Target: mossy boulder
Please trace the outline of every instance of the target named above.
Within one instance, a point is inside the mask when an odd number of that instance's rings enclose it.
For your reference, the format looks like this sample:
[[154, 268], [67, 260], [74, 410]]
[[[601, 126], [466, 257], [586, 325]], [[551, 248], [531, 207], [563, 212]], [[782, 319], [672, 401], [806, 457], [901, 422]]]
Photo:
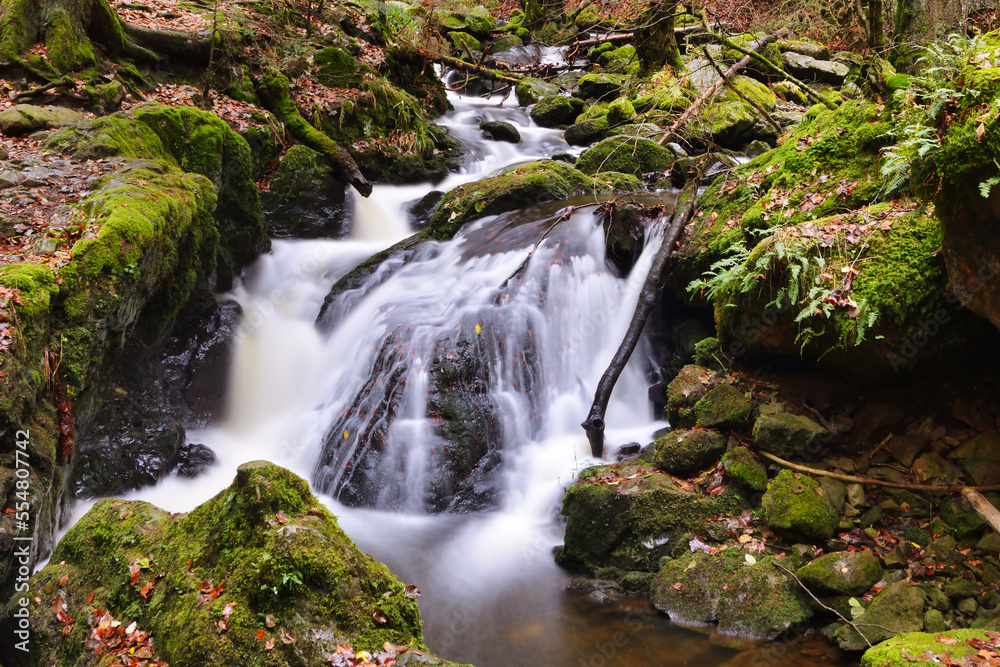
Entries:
[[897, 635], [865, 650], [860, 662], [861, 667], [936, 667], [947, 663], [960, 664], [967, 659], [976, 657], [980, 649], [969, 644], [970, 640], [989, 642], [994, 641], [985, 630], [964, 629], [938, 632], [910, 632]]
[[610, 73], [591, 73], [585, 75], [578, 80], [574, 95], [584, 99], [608, 100], [618, 97], [628, 78], [623, 75]]
[[583, 108], [580, 101], [559, 94], [545, 97], [539, 100], [532, 109], [530, 113], [532, 119], [539, 125], [543, 127], [560, 127], [571, 123]]
[[668, 614], [675, 623], [694, 626], [716, 623], [719, 634], [766, 640], [775, 638], [794, 624], [806, 622], [812, 615], [809, 600], [794, 579], [775, 565], [783, 561], [771, 556], [755, 558], [751, 564], [740, 549], [726, 549], [717, 554], [697, 552], [664, 561], [652, 585], [654, 606]]
[[503, 141], [511, 143], [519, 143], [521, 139], [520, 133], [514, 125], [508, 122], [498, 121], [484, 121], [479, 124], [485, 138], [497, 141]]
[[825, 540], [833, 536], [839, 522], [838, 514], [819, 484], [809, 476], [788, 470], [783, 470], [778, 475], [762, 498], [761, 507], [765, 524], [773, 530], [782, 532], [793, 537], [800, 536], [814, 540]]
[[567, 128], [564, 134], [564, 139], [569, 145], [580, 146], [588, 146], [607, 137], [610, 126], [606, 115], [591, 119], [579, 120]]
[[883, 572], [881, 560], [874, 551], [866, 549], [859, 551], [847, 551], [824, 554], [798, 570], [797, 575], [808, 588], [819, 595], [860, 595], [866, 592], [881, 579]]
[[515, 87], [515, 92], [518, 103], [523, 106], [527, 106], [536, 103], [543, 98], [558, 95], [560, 88], [556, 85], [540, 79], [531, 77], [525, 77], [518, 82]]
[[635, 47], [631, 45], [625, 45], [618, 48], [605, 51], [597, 56], [596, 61], [602, 68], [605, 72], [634, 76], [638, 74], [641, 68], [641, 64], [638, 58]]
[[[41, 607], [32, 607], [31, 653], [44, 663], [81, 664], [96, 658], [88, 641], [101, 618], [118, 621], [123, 629], [132, 623], [152, 637], [156, 656], [171, 664], [256, 663], [277, 665], [320, 664], [342, 643], [371, 652], [382, 650], [385, 642], [423, 650], [419, 614], [415, 597], [382, 565], [356, 548], [339, 527], [334, 516], [317, 502], [304, 480], [273, 464], [259, 461], [241, 465], [232, 486], [188, 514], [173, 515], [142, 501], [101, 500], [59, 541], [50, 564], [32, 577], [26, 595], [43, 599]], [[73, 621], [59, 620], [50, 608], [60, 607]], [[19, 602], [16, 598], [4, 610], [6, 624]]]
[[748, 417], [752, 409], [752, 405], [743, 392], [730, 384], [722, 384], [711, 389], [695, 404], [693, 409], [697, 425], [704, 428], [730, 430], [745, 426]]
[[637, 116], [636, 110], [630, 101], [626, 98], [622, 97], [613, 101], [608, 105], [606, 117], [609, 125], [614, 126], [622, 125], [634, 121]]
[[696, 418], [694, 411], [694, 405], [714, 387], [720, 383], [721, 379], [716, 372], [704, 367], [693, 365], [686, 365], [668, 385], [666, 410], [668, 419], [674, 427], [687, 428], [695, 426]]
[[924, 596], [920, 588], [906, 581], [899, 581], [886, 587], [862, 615], [854, 620], [865, 636], [861, 636], [855, 628], [845, 624], [836, 631], [836, 640], [842, 649], [857, 651], [864, 650], [871, 644], [876, 644], [901, 633], [919, 632], [923, 627], [924, 605]]
[[612, 566], [632, 570], [653, 572], [657, 569], [660, 558], [665, 555], [680, 555], [688, 550], [686, 534], [700, 531], [707, 520], [721, 514], [739, 512], [739, 496], [730, 489], [715, 497], [705, 496], [682, 489], [665, 473], [654, 469], [640, 460], [586, 469], [568, 491], [563, 501], [562, 514], [568, 518], [564, 545], [557, 555], [557, 561], [568, 567], [590, 569]]
[[766, 85], [755, 79], [741, 75], [736, 75], [730, 80], [738, 94], [728, 87], [724, 88], [715, 98], [716, 102], [746, 102], [740, 95], [749, 99], [768, 112], [772, 111], [776, 108], [777, 102], [776, 96]]
[[38, 131], [68, 126], [84, 120], [83, 115], [74, 110], [63, 107], [53, 106], [39, 106], [24, 104], [19, 104], [7, 108], [0, 112], [0, 131], [6, 136], [13, 137], [25, 135]]
[[271, 235], [276, 237], [313, 238], [326, 237], [335, 238], [344, 235], [348, 212], [345, 197], [345, 184], [335, 179], [331, 168], [324, 158], [315, 151], [303, 145], [295, 145], [288, 149], [275, 172], [269, 190], [262, 194], [263, 207]]
[[754, 457], [752, 453], [745, 447], [735, 447], [724, 455], [721, 461], [726, 477], [738, 485], [750, 491], [761, 492], [766, 490], [768, 479], [765, 466]]
[[707, 429], [683, 430], [670, 431], [656, 441], [654, 463], [660, 469], [673, 474], [685, 475], [697, 472], [717, 462], [726, 449], [728, 438], [719, 432]]
[[481, 51], [482, 46], [480, 41], [468, 33], [459, 31], [453, 31], [447, 35], [454, 48], [462, 57], [466, 56], [466, 49], [473, 52]]
[[528, 205], [564, 198], [576, 193], [612, 190], [616, 189], [610, 180], [603, 176], [589, 177], [573, 167], [559, 161], [541, 161], [520, 166], [493, 177], [457, 187], [447, 193], [432, 215], [424, 234], [436, 239], [450, 238], [467, 222], [479, 217], [523, 208]]
[[715, 104], [701, 109], [690, 123], [687, 130], [688, 136], [693, 139], [716, 144], [725, 148], [738, 149], [758, 136], [753, 132], [758, 120], [756, 111], [744, 101], [734, 101]]
[[670, 149], [660, 146], [656, 142], [646, 139], [635, 137], [618, 136], [605, 139], [582, 154], [577, 163], [576, 167], [585, 173], [592, 174], [608, 171], [626, 173], [638, 176], [649, 173], [666, 171], [676, 158]]
[[760, 415], [754, 423], [752, 435], [755, 447], [783, 458], [797, 457], [806, 460], [814, 460], [821, 457], [829, 446], [831, 435], [825, 428], [807, 417], [784, 412]]

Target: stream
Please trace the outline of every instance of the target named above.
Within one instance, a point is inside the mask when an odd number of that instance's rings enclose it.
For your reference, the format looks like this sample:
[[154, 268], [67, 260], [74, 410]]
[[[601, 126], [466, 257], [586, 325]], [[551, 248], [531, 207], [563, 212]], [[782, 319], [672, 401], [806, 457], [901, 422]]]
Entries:
[[[427, 646], [442, 657], [483, 667], [515, 665], [718, 665], [734, 657], [734, 650], [715, 646], [700, 634], [677, 627], [642, 598], [598, 603], [586, 594], [565, 590], [572, 577], [554, 564], [553, 549], [562, 543], [559, 507], [564, 491], [581, 469], [593, 463], [582, 427], [596, 385], [628, 325], [656, 243], [648, 243], [627, 280], [620, 277], [605, 263], [603, 229], [593, 207], [580, 207], [565, 216], [566, 202], [476, 220], [449, 242], [424, 242], [405, 262], [392, 258], [360, 286], [337, 295], [317, 326], [316, 319], [333, 284], [361, 261], [412, 234], [404, 208], [432, 189], [444, 190], [494, 174], [503, 168], [570, 150], [557, 130], [538, 128], [515, 102], [451, 96], [456, 109], [437, 121], [469, 147], [465, 170], [436, 185], [377, 186], [369, 199], [355, 198], [350, 236], [341, 240], [275, 240], [271, 253], [258, 259], [226, 298], [239, 302], [245, 316], [234, 343], [227, 413], [218, 427], [189, 431], [188, 440], [212, 447], [219, 460], [195, 480], [173, 476], [129, 495], [175, 512], [188, 511], [230, 485], [238, 464], [267, 458], [306, 478], [360, 548], [387, 564], [402, 581], [418, 585]], [[471, 349], [488, 378], [481, 399], [493, 407], [488, 447], [472, 483], [455, 494], [450, 508], [440, 507], [442, 441], [428, 412], [436, 358], [442, 362], [443, 349]], [[647, 395], [651, 351], [640, 345], [619, 382], [608, 410], [610, 456], [622, 443], [647, 443], [664, 422], [655, 420]], [[477, 124], [484, 118], [513, 122], [523, 137], [521, 144], [484, 141]], [[381, 408], [392, 386], [392, 419]], [[79, 503], [74, 512], [78, 519], [91, 503]]]

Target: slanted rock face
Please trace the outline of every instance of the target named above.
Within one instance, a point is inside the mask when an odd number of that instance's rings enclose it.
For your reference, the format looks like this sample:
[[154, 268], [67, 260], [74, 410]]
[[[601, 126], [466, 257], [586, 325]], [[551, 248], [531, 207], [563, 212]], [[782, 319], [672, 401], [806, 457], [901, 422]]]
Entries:
[[[110, 620], [150, 635], [143, 649], [172, 665], [246, 664], [295, 665], [324, 663], [340, 644], [351, 644], [356, 650], [381, 651], [386, 642], [422, 649], [419, 615], [413, 589], [406, 589], [385, 567], [357, 549], [338, 526], [335, 517], [312, 496], [305, 481], [273, 464], [259, 461], [241, 465], [232, 486], [188, 514], [171, 515], [142, 501], [101, 500], [57, 545], [51, 563], [31, 578], [25, 597], [42, 599], [42, 604], [31, 603], [31, 657], [39, 664], [97, 664], [96, 643], [108, 657], [118, 651], [111, 642], [94, 641], [93, 637], [115, 637]], [[19, 595], [4, 609], [4, 642], [11, 642], [13, 614], [20, 606]], [[136, 637], [128, 633], [124, 644], [135, 646]]]
[[68, 126], [84, 120], [83, 114], [68, 108], [53, 106], [39, 106], [20, 104], [5, 109], [0, 115], [0, 131], [7, 136], [21, 136], [38, 131]]

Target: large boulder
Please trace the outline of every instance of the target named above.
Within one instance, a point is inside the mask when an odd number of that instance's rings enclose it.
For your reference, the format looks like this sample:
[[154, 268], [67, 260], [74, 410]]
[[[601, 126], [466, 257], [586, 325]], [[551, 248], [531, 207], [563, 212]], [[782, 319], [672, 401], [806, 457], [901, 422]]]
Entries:
[[819, 484], [809, 476], [783, 469], [776, 477], [762, 499], [761, 507], [765, 524], [773, 530], [784, 533], [793, 537], [798, 536], [813, 540], [824, 540], [832, 537], [839, 523], [838, 513]]
[[617, 567], [629, 570], [655, 571], [662, 555], [679, 555], [687, 551], [689, 534], [700, 530], [707, 520], [720, 514], [738, 512], [741, 505], [737, 494], [729, 490], [712, 497], [681, 489], [667, 474], [650, 468], [644, 461], [634, 461], [586, 469], [568, 490], [563, 503], [562, 512], [567, 518], [565, 543], [557, 556], [557, 561], [566, 566], [593, 570], [602, 567]]
[[552, 95], [540, 99], [531, 110], [530, 114], [532, 119], [539, 125], [543, 127], [558, 127], [570, 124], [582, 109], [582, 105], [575, 99], [560, 95]]
[[39, 106], [23, 104], [19, 104], [6, 108], [0, 115], [0, 131], [6, 136], [12, 137], [25, 135], [38, 131], [69, 126], [84, 120], [84, 116], [77, 111], [63, 107], [53, 106]]
[[574, 95], [586, 99], [610, 100], [618, 96], [627, 80], [625, 75], [610, 73], [591, 73], [585, 75], [578, 80]]
[[303, 145], [296, 145], [289, 148], [278, 167], [268, 191], [262, 193], [262, 205], [271, 235], [277, 237], [306, 238], [336, 238], [345, 235], [348, 212], [345, 195], [345, 183], [334, 178], [331, 167], [319, 153]]
[[822, 595], [859, 595], [866, 592], [882, 577], [883, 569], [881, 561], [874, 551], [866, 549], [859, 551], [847, 551], [824, 554], [798, 570], [797, 575], [810, 590]]
[[720, 634], [767, 640], [775, 638], [794, 624], [807, 621], [813, 614], [808, 598], [791, 576], [777, 566], [783, 561], [771, 556], [748, 560], [739, 549], [727, 549], [718, 554], [696, 552], [673, 559], [665, 559], [653, 583], [653, 603], [676, 623], [695, 626], [716, 623]]
[[641, 176], [646, 173], [665, 172], [675, 160], [675, 155], [670, 149], [663, 147], [648, 139], [624, 136], [617, 136], [605, 139], [582, 154], [577, 163], [577, 168], [588, 174], [607, 172], [618, 172]]
[[910, 632], [894, 636], [866, 650], [860, 661], [860, 667], [896, 667], [902, 664], [908, 667], [937, 667], [941, 665], [953, 664], [960, 665], [970, 658], [975, 660], [980, 650], [974, 643], [981, 642], [996, 642], [986, 630], [967, 629], [942, 632], [933, 632], [929, 628], [927, 632]]
[[559, 86], [540, 79], [530, 77], [526, 77], [519, 81], [515, 87], [515, 92], [518, 103], [523, 106], [528, 106], [536, 103], [543, 98], [554, 96], [559, 94]]
[[783, 412], [758, 416], [754, 424], [752, 433], [755, 446], [760, 450], [772, 453], [783, 458], [801, 458], [807, 460], [814, 460], [821, 457], [829, 445], [831, 434], [816, 422], [804, 416]]
[[[273, 464], [259, 461], [241, 465], [232, 486], [188, 514], [170, 514], [142, 501], [101, 500], [60, 541], [49, 564], [30, 579], [24, 600], [41, 599], [28, 607], [31, 621], [30, 654], [40, 664], [96, 664], [99, 658], [157, 659], [177, 665], [242, 664], [260, 661], [276, 666], [324, 663], [341, 643], [370, 652], [385, 650], [386, 643], [423, 649], [419, 615], [413, 587], [405, 587], [382, 565], [356, 548], [339, 527], [335, 517], [318, 503], [304, 480]], [[22, 600], [18, 595], [3, 609], [4, 643], [13, 641], [12, 625]]]
[[[854, 620], [857, 628], [845, 624], [836, 631], [836, 640], [842, 649], [859, 651], [901, 633], [918, 632], [923, 629], [924, 605], [924, 596], [920, 588], [905, 581], [900, 581], [886, 587], [866, 611]], [[865, 634], [863, 638], [859, 633], [859, 629]]]
[[825, 60], [819, 60], [813, 57], [791, 51], [782, 52], [782, 63], [789, 72], [802, 80], [819, 82], [839, 86], [843, 83], [850, 71], [849, 67], [841, 62]]

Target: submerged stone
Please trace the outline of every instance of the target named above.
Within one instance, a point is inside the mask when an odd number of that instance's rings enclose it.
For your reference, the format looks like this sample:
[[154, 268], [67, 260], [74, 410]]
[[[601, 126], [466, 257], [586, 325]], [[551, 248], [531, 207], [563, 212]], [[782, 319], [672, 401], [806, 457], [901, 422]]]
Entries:
[[319, 153], [303, 145], [296, 145], [289, 148], [278, 167], [268, 191], [262, 193], [262, 206], [272, 235], [278, 237], [305, 238], [338, 238], [347, 232], [348, 216], [344, 183], [335, 179], [331, 168]]

